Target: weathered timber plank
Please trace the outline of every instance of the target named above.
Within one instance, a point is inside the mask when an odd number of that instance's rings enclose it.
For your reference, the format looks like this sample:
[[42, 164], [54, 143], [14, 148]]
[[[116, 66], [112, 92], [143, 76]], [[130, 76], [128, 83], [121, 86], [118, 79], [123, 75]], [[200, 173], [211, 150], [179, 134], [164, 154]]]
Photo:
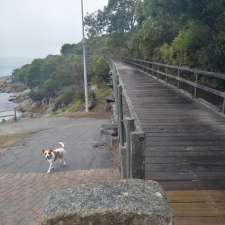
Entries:
[[163, 138], [167, 137], [170, 138], [184, 137], [185, 138], [199, 138], [203, 137], [212, 136], [214, 138], [223, 138], [225, 137], [223, 133], [214, 132], [210, 131], [208, 132], [203, 130], [201, 131], [185, 132], [186, 131], [180, 132], [170, 132], [172, 133], [161, 131], [163, 132], [146, 132], [146, 137], [153, 138], [157, 137], [158, 138], [162, 137]]
[[[218, 190], [225, 189], [225, 181], [221, 180], [213, 180], [213, 182], [209, 180], [199, 181], [201, 180], [184, 180], [186, 181], [180, 180], [175, 181], [167, 180], [165, 181], [159, 181], [160, 185], [167, 191], [176, 191], [187, 190], [191, 191], [196, 190]], [[149, 173], [148, 175], [148, 179], [151, 179]]]
[[170, 204], [174, 210], [174, 216], [193, 216], [206, 217], [221, 216], [225, 216], [225, 203], [218, 203], [217, 202], [216, 207], [213, 205], [209, 203], [172, 203]]
[[146, 137], [146, 149], [145, 153], [146, 161], [146, 179], [157, 179], [164, 187], [172, 189], [201, 189], [205, 187], [210, 188], [225, 188], [225, 182], [224, 164], [225, 158], [225, 118], [215, 113], [204, 106], [197, 103], [188, 97], [148, 76], [138, 70], [124, 64], [118, 63], [118, 70], [120, 70], [121, 78], [124, 82], [124, 86], [140, 122], [141, 127], [145, 133]]
[[[222, 170], [222, 172], [190, 172], [192, 171], [184, 172], [178, 172], [174, 174], [173, 172], [167, 172], [166, 170], [163, 172], [152, 172], [150, 171], [149, 170], [151, 179], [159, 181], [174, 180], [172, 181], [180, 180], [184, 180], [182, 181], [189, 180], [218, 180], [222, 179], [225, 180], [225, 174]], [[148, 170], [145, 171], [148, 172]]]
[[[225, 223], [225, 217], [221, 216], [223, 217], [214, 216], [214, 217], [205, 216], [207, 217], [194, 216], [196, 217], [184, 216], [175, 216], [173, 219], [174, 225], [224, 225]], [[176, 208], [174, 208], [173, 211], [174, 213], [176, 210]]]
[[166, 193], [167, 199], [169, 202], [170, 203], [185, 203], [204, 202], [212, 201], [215, 202], [225, 202], [225, 190], [196, 190], [192, 191], [167, 191]]
[[203, 166], [188, 164], [177, 164], [176, 165], [170, 164], [157, 164], [147, 165], [146, 168], [147, 171], [156, 172], [164, 172], [165, 170], [168, 172], [180, 172], [185, 173], [183, 172], [188, 172], [191, 170], [196, 173], [201, 172], [221, 172], [225, 171], [225, 165], [210, 165], [212, 166], [205, 165], [201, 165]]
[[205, 152], [207, 156], [207, 153], [213, 151], [211, 152], [218, 151], [223, 151], [224, 153], [224, 146], [200, 146], [191, 145], [187, 146], [149, 146], [146, 148], [147, 152], [146, 156], [149, 152], [158, 151], [174, 151], [189, 152], [193, 152], [193, 154], [196, 150], [196, 152], [200, 152], [202, 151], [204, 155], [204, 151]]
[[207, 141], [213, 142], [216, 141], [217, 142], [221, 141], [225, 141], [225, 136], [219, 135], [221, 136], [211, 136], [213, 135], [199, 136], [195, 135], [195, 136], [162, 136], [158, 136], [152, 137], [154, 136], [148, 136], [151, 143], [152, 142], [157, 142], [161, 141], [166, 142], [175, 142], [173, 141], [180, 142], [194, 142], [192, 143], [199, 142], [205, 142], [207, 145]]
[[224, 150], [214, 151], [216, 150], [208, 151], [163, 151], [157, 150], [159, 151], [147, 151], [145, 155], [147, 157], [145, 158], [163, 157], [181, 157], [183, 158], [188, 157], [192, 157], [189, 159], [192, 159], [196, 157], [201, 157], [200, 159], [201, 161], [203, 157], [211, 159], [206, 163], [213, 164], [215, 164], [219, 161], [214, 162], [212, 157], [225, 157], [225, 153]]

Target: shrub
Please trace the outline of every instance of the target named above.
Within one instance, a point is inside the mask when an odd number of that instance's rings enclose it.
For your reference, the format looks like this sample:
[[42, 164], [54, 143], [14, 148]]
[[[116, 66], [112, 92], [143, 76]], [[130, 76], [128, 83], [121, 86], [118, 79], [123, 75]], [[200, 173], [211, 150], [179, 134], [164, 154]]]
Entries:
[[49, 79], [45, 81], [42, 86], [43, 86], [43, 87], [47, 92], [52, 93], [53, 93], [57, 90], [58, 86], [57, 81], [52, 79]]
[[66, 105], [70, 104], [73, 100], [75, 96], [75, 95], [74, 91], [70, 90], [66, 91], [64, 91], [66, 92], [56, 98], [56, 103], [58, 104], [62, 104]]
[[173, 55], [173, 51], [172, 47], [167, 44], [165, 44], [161, 46], [158, 51], [158, 56], [159, 54], [158, 59], [160, 60], [164, 63], [172, 63], [173, 59], [172, 61]]
[[102, 56], [96, 55], [98, 56], [94, 56], [91, 61], [91, 73], [93, 77], [94, 78], [92, 79], [98, 83], [105, 81], [108, 76], [109, 71], [110, 69], [108, 64], [104, 56]]
[[31, 90], [30, 94], [29, 94], [31, 99], [34, 101], [40, 101], [45, 98], [50, 96], [48, 94], [46, 91], [46, 90], [38, 88], [38, 89]]
[[172, 44], [173, 53], [177, 61], [177, 63], [182, 64], [190, 64], [191, 59], [194, 54], [199, 50], [206, 47], [209, 40], [210, 35], [208, 27], [204, 25], [192, 23], [189, 23], [187, 27], [184, 30], [180, 31], [178, 35], [174, 40]]

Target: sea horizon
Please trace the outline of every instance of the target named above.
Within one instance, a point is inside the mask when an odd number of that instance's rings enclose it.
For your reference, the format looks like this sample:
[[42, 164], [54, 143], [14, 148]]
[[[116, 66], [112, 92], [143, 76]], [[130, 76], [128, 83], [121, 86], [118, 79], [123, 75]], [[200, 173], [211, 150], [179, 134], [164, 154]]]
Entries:
[[19, 68], [23, 66], [24, 65], [28, 64], [32, 62], [33, 58], [29, 57], [4, 57], [0, 56], [0, 77], [8, 76], [12, 75], [12, 73], [14, 70]]

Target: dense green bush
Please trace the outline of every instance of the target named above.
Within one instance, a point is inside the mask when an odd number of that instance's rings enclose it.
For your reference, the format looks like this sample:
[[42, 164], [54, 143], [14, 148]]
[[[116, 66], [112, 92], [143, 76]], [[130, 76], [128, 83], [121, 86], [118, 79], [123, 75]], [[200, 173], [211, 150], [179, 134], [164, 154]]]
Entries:
[[42, 86], [47, 92], [52, 93], [56, 92], [58, 88], [58, 83], [57, 81], [52, 79], [49, 79], [45, 81], [44, 82]]
[[69, 91], [64, 91], [66, 92], [56, 98], [56, 104], [61, 104], [62, 106], [62, 104], [66, 105], [70, 104], [73, 100], [75, 96], [75, 92], [72, 90], [67, 90]]
[[[109, 53], [116, 57], [121, 56], [121, 54], [153, 60], [159, 60], [168, 63], [180, 64], [209, 70], [225, 72], [225, 25], [225, 0], [219, 0], [215, 1], [209, 0], [122, 0], [110, 0], [103, 10], [99, 10], [92, 15], [89, 14], [87, 18], [87, 32], [90, 32], [89, 49], [97, 51], [104, 49], [104, 53]], [[102, 43], [101, 47], [99, 48], [96, 43]], [[94, 48], [92, 43], [93, 38], [95, 41]], [[109, 41], [104, 43], [103, 39]]]
[[[183, 65], [216, 71], [225, 72], [225, 1], [223, 0], [158, 0], [109, 0], [107, 5], [103, 9], [88, 15], [85, 19], [87, 36], [86, 46], [88, 63], [88, 81], [93, 80], [99, 84], [107, 79], [109, 68], [106, 58], [114, 58], [119, 59], [124, 56], [130, 56], [152, 60], [160, 61], [166, 63]], [[61, 55], [51, 55], [43, 59], [36, 59], [32, 63], [14, 71], [13, 76], [14, 80], [21, 81], [32, 89], [31, 96], [36, 99], [40, 99], [44, 96], [50, 96], [55, 95], [58, 90], [62, 90], [66, 86], [73, 85], [82, 88], [83, 79], [82, 48], [82, 42], [75, 44], [66, 44], [61, 47]], [[66, 93], [58, 99], [65, 104], [71, 101], [73, 93]]]
[[49, 56], [43, 59], [38, 59], [34, 60], [31, 64], [23, 66], [22, 68], [14, 71], [13, 74], [14, 79], [22, 82], [28, 86], [29, 88], [33, 89], [37, 87], [44, 89], [48, 92], [52, 92], [57, 91], [57, 89], [64, 86], [73, 85], [78, 85], [82, 79], [83, 69], [81, 57], [73, 55], [65, 56], [55, 55], [57, 56]]
[[101, 82], [105, 81], [107, 79], [109, 72], [109, 66], [104, 56], [100, 55], [95, 55], [97, 56], [93, 56], [91, 60], [91, 72], [93, 80], [98, 83]]
[[48, 98], [49, 97], [49, 93], [45, 90], [41, 88], [37, 88], [39, 89], [32, 89], [30, 93], [30, 98], [34, 101], [40, 101], [45, 98]]
[[162, 61], [164, 63], [173, 64], [173, 53], [174, 55], [173, 49], [170, 45], [166, 44], [163, 44], [158, 50], [157, 54], [156, 52], [156, 56], [158, 60], [158, 61]]
[[[190, 24], [185, 29], [180, 31], [178, 35], [173, 41], [171, 45], [171, 46], [173, 50], [173, 55], [175, 59], [177, 64], [184, 64], [189, 65], [193, 64], [189, 60], [196, 55], [197, 52], [202, 49], [207, 47], [207, 43], [209, 42], [210, 34], [208, 27], [204, 25], [198, 24]], [[197, 58], [196, 64], [198, 64], [198, 60]]]

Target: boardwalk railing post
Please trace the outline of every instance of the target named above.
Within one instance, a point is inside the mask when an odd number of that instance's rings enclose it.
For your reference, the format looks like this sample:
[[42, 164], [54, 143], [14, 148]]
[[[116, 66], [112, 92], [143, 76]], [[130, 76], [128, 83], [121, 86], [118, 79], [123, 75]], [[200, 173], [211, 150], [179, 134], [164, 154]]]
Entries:
[[197, 73], [195, 73], [195, 83], [194, 92], [194, 96], [192, 97], [197, 98], [197, 91], [198, 87], [199, 77]]
[[135, 178], [141, 179], [145, 179], [145, 136], [144, 132], [132, 132], [131, 135], [131, 149], [132, 167], [132, 177]]
[[123, 124], [123, 119], [122, 92], [122, 88], [119, 84], [118, 86], [119, 82], [118, 75], [114, 64], [113, 66], [113, 88], [115, 100], [115, 110], [116, 118], [115, 118], [118, 124], [119, 140], [119, 145], [120, 163], [120, 170], [121, 178], [125, 178], [127, 177], [126, 170], [126, 149], [124, 145], [124, 139]]
[[[115, 65], [113, 65], [113, 90], [116, 103], [115, 106], [115, 113], [117, 116], [118, 118], [118, 92], [117, 94], [118, 90], [118, 86], [117, 88], [118, 84], [118, 76], [116, 70]], [[117, 120], [119, 119], [117, 118], [116, 118]]]
[[117, 95], [118, 103], [117, 101], [118, 107], [118, 121], [119, 139], [119, 143], [120, 161], [120, 170], [121, 178], [123, 179], [128, 178], [129, 175], [127, 169], [128, 165], [127, 160], [127, 149], [125, 145], [125, 138], [124, 129], [123, 112], [123, 100], [122, 91], [122, 87], [121, 85], [117, 85]]
[[132, 178], [132, 161], [131, 144], [131, 131], [132, 133], [135, 129], [135, 122], [133, 118], [125, 118], [124, 123], [125, 123], [126, 137], [126, 159], [127, 159], [126, 161], [127, 169], [126, 169], [128, 177], [126, 178]]
[[16, 107], [14, 110], [14, 120], [17, 121], [17, 116]]
[[160, 66], [156, 65], [156, 74], [157, 78], [161, 79], [160, 78], [160, 77], [158, 73], [159, 69], [159, 67]]
[[155, 71], [155, 67], [153, 63], [152, 66], [152, 75], [155, 76], [156, 76]]
[[125, 138], [124, 132], [123, 115], [123, 104], [122, 89], [121, 85], [119, 85], [117, 86], [118, 102], [118, 119], [119, 135], [119, 139], [122, 146], [124, 146]]
[[225, 96], [223, 99], [222, 111], [225, 115]]
[[177, 82], [177, 86], [179, 90], [180, 86], [180, 69], [178, 67], [177, 74], [177, 78], [178, 76]]
[[120, 160], [120, 173], [121, 179], [125, 179], [129, 176], [127, 174], [126, 157], [126, 146], [121, 146], [121, 144], [119, 144], [119, 148]]
[[168, 75], [167, 77], [168, 73], [168, 68], [166, 66], [165, 71], [166, 77], [166, 81], [168, 84]]

